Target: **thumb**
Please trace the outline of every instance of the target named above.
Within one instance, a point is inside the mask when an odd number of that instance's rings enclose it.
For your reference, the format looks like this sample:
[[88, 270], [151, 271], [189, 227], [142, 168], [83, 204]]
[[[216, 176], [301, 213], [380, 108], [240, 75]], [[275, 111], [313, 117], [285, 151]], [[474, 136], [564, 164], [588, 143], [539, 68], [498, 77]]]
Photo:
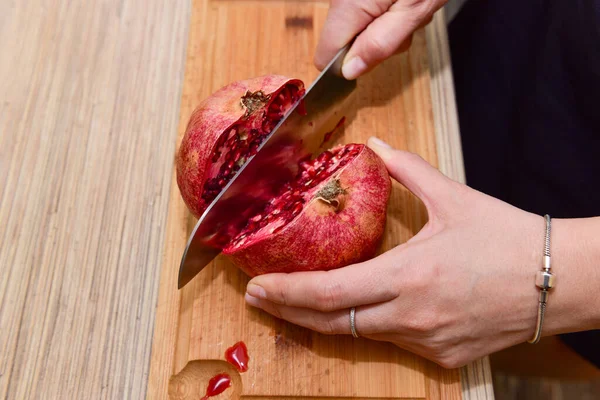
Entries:
[[315, 64], [320, 71], [331, 61], [337, 52], [377, 19], [386, 12], [393, 4], [395, 0], [332, 0], [322, 31], [317, 47], [314, 59]]
[[395, 149], [378, 138], [372, 137], [368, 140], [367, 145], [383, 160], [390, 175], [397, 181], [403, 185], [422, 201], [429, 211], [434, 209], [436, 205], [444, 203], [444, 199], [450, 194], [452, 180], [447, 177], [417, 154]]
[[346, 79], [350, 80], [355, 79], [366, 72], [370, 70], [383, 61], [398, 52], [407, 50], [412, 39], [412, 35], [419, 27], [420, 21], [411, 14], [415, 12], [407, 8], [403, 8], [396, 10], [392, 8], [368, 25], [364, 31], [359, 34], [356, 38], [344, 60], [342, 69], [342, 73]]

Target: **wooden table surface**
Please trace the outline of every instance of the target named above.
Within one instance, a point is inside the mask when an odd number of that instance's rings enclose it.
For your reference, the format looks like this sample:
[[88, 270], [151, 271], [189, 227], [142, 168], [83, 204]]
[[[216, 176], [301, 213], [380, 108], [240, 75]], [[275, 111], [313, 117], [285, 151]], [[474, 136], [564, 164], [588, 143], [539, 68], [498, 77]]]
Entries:
[[[171, 181], [190, 11], [189, 0], [124, 0], [118, 1], [0, 0], [0, 191], [0, 398], [16, 399], [143, 398], [146, 394], [169, 190]], [[443, 19], [439, 17], [427, 31], [432, 53], [432, 92], [435, 102], [436, 130], [445, 134], [439, 136], [440, 169], [451, 176], [463, 179], [462, 163], [453, 156], [459, 141]], [[488, 360], [482, 360], [462, 370], [464, 398], [493, 398]]]

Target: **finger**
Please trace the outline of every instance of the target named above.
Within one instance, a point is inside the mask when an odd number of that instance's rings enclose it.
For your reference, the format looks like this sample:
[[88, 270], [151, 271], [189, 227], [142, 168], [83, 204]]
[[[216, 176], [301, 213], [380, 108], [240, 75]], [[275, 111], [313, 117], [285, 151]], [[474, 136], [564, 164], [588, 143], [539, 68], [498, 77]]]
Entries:
[[[291, 307], [256, 298], [246, 294], [245, 298], [247, 303], [252, 306], [259, 308], [276, 317], [288, 321], [292, 323], [324, 334], [351, 334], [350, 321], [350, 310], [346, 309], [329, 312], [324, 312], [305, 308]], [[355, 327], [359, 335], [367, 337], [384, 332], [389, 329], [390, 323], [390, 305], [387, 303], [357, 307], [355, 313]]]
[[[261, 275], [252, 279], [247, 286], [247, 293], [254, 297], [268, 300], [274, 303], [290, 306], [308, 308], [321, 311], [332, 311], [365, 304], [370, 304], [388, 301], [397, 297], [391, 264], [398, 265], [401, 261], [398, 253], [401, 247], [397, 247], [393, 250], [366, 262], [328, 271], [300, 272], [287, 274], [279, 273]], [[391, 257], [389, 253], [395, 253], [396, 257]]]
[[362, 31], [375, 19], [387, 11], [395, 0], [377, 0], [373, 1], [353, 0], [332, 0], [331, 5], [317, 47], [314, 59], [314, 63], [320, 71], [331, 61], [338, 51], [353, 39], [358, 33]]
[[423, 201], [428, 210], [431, 211], [439, 206], [444, 204], [444, 201], [450, 193], [453, 181], [444, 175], [437, 169], [416, 154], [400, 150], [394, 149], [386, 143], [377, 138], [371, 137], [368, 142], [368, 146], [380, 156], [384, 162], [391, 176]]
[[391, 7], [389, 11], [382, 15], [367, 26], [365, 30], [359, 34], [345, 58], [342, 71], [345, 78], [351, 80], [356, 78], [370, 70], [383, 61], [396, 53], [404, 45], [407, 50], [410, 42], [406, 43], [421, 22], [416, 18], [414, 9], [405, 7], [401, 7], [397, 9]]

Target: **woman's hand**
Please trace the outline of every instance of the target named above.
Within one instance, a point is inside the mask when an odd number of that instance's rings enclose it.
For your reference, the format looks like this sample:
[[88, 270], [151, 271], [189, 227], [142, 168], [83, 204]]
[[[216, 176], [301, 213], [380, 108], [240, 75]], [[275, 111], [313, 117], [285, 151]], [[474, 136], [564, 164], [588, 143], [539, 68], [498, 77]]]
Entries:
[[339, 50], [358, 35], [346, 57], [342, 69], [342, 73], [346, 79], [355, 79], [395, 53], [407, 50], [410, 46], [414, 31], [430, 22], [434, 13], [445, 4], [448, 0], [332, 0], [331, 4], [316, 52], [315, 59], [315, 65], [322, 70]]
[[[371, 139], [368, 145], [382, 157], [391, 175], [422, 200], [428, 211], [429, 221], [418, 234], [409, 241], [369, 261], [326, 272], [308, 272], [262, 275], [251, 280], [247, 288], [246, 302], [285, 320], [327, 334], [350, 334], [349, 307], [356, 307], [356, 327], [359, 335], [372, 339], [392, 342], [446, 367], [457, 367], [490, 353], [525, 341], [533, 336], [536, 320], [539, 292], [533, 282], [542, 265], [545, 223], [542, 217], [521, 210], [449, 179], [418, 156], [404, 151], [394, 150], [376, 139]], [[577, 304], [586, 304], [574, 292], [587, 291], [586, 286], [577, 283], [575, 271], [563, 272], [562, 265], [578, 255], [569, 253], [567, 244], [569, 233], [563, 220], [553, 220], [553, 271], [557, 276], [557, 288], [550, 296], [544, 335], [574, 328], [581, 322], [575, 322], [571, 316]]]

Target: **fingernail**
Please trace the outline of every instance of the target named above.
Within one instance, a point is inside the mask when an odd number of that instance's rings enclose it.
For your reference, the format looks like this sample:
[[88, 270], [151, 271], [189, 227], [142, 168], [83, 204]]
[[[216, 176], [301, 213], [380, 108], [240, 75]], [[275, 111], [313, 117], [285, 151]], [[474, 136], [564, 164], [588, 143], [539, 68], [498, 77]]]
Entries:
[[247, 294], [248, 294], [256, 298], [262, 299], [266, 299], [267, 297], [266, 292], [264, 288], [258, 285], [251, 283], [250, 282], [247, 286], [247, 291], [246, 289]]
[[370, 144], [374, 144], [377, 146], [389, 149], [392, 149], [392, 146], [380, 139], [376, 137], [371, 137], [369, 138], [369, 142]]
[[355, 56], [347, 62], [342, 66], [342, 73], [346, 79], [351, 80], [355, 79], [364, 72], [366, 71], [367, 67], [366, 63], [359, 56]]
[[260, 308], [260, 299], [257, 298], [250, 295], [251, 294], [246, 293], [245, 295], [245, 299], [246, 303], [253, 307]]

